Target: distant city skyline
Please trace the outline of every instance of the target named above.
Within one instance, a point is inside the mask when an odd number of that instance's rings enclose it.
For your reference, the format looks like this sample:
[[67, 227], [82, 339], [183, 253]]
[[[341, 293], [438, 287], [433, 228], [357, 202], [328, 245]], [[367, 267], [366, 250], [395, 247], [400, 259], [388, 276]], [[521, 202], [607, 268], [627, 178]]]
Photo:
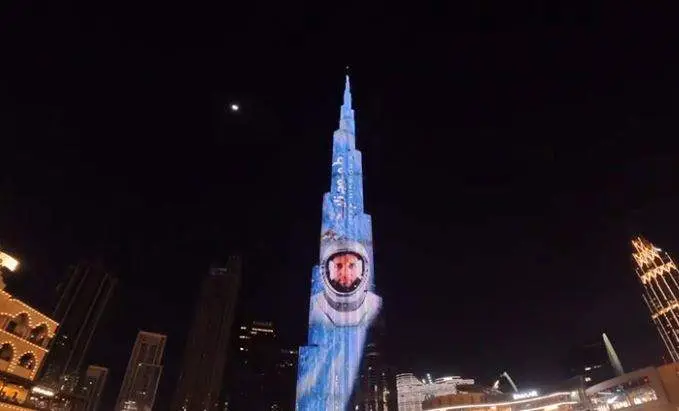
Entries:
[[[627, 373], [673, 358], [653, 319], [665, 321], [672, 298], [662, 299], [660, 311], [648, 310], [629, 239], [639, 234], [675, 258], [679, 255], [677, 173], [678, 138], [676, 16], [664, 6], [618, 2], [613, 8], [589, 3], [447, 2], [438, 4], [265, 2], [215, 2], [203, 5], [98, 3], [14, 2], [1, 28], [8, 44], [4, 49], [0, 127], [3, 144], [0, 180], [0, 247], [21, 264], [4, 278], [8, 293], [49, 317], [58, 293], [54, 289], [71, 264], [98, 260], [118, 281], [78, 368], [94, 364], [110, 368], [100, 407], [113, 410], [139, 329], [168, 335], [155, 408], [170, 410], [204, 274], [212, 262], [239, 253], [243, 262], [241, 311], [253, 319], [273, 322], [280, 344], [291, 350], [308, 343], [311, 266], [320, 263], [322, 196], [331, 178], [332, 131], [336, 130], [344, 76], [349, 71], [362, 167], [365, 209], [372, 215], [374, 273], [389, 336], [382, 350], [396, 371], [467, 376], [486, 386], [506, 371], [520, 388], [562, 380], [564, 358], [571, 348], [607, 333]], [[331, 262], [358, 262], [350, 252]], [[335, 278], [349, 279], [332, 265]]]

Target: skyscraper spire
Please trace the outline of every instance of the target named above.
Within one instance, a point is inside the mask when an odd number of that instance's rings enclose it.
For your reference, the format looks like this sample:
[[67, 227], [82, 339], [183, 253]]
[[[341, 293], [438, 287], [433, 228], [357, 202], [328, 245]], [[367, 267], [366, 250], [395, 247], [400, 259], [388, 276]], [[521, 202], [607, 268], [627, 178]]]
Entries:
[[352, 100], [349, 75], [347, 74], [345, 77], [345, 86], [343, 98], [343, 103], [341, 107], [340, 120], [340, 125], [339, 129], [350, 133], [351, 134], [355, 134], [354, 112], [352, 108]]

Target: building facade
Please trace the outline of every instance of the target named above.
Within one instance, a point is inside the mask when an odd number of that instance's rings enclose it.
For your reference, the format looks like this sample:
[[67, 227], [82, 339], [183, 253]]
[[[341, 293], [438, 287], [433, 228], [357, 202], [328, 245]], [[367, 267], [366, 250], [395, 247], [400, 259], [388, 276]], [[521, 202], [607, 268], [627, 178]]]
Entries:
[[115, 407], [115, 411], [152, 411], [162, 370], [162, 360], [167, 336], [162, 334], [140, 331], [137, 336], [126, 370], [119, 395]]
[[108, 378], [109, 370], [108, 368], [94, 365], [90, 365], [85, 372], [80, 385], [79, 394], [84, 397], [83, 405], [80, 409], [84, 411], [96, 411], [98, 408], [104, 388]]
[[232, 375], [230, 387], [229, 409], [233, 411], [244, 411], [248, 410], [257, 411], [292, 411], [294, 407], [294, 397], [295, 377], [297, 362], [297, 351], [281, 347], [274, 324], [270, 321], [258, 321], [243, 322], [239, 327], [238, 338], [234, 363], [232, 368]]
[[585, 387], [589, 387], [619, 375], [623, 374], [622, 366], [614, 349], [606, 334], [603, 334], [601, 339], [582, 344], [571, 349], [568, 354], [567, 360], [567, 377], [570, 378], [578, 376], [582, 376]]
[[679, 362], [679, 311], [679, 272], [676, 265], [668, 253], [663, 251], [642, 237], [638, 237], [632, 240], [632, 245], [634, 250], [632, 254], [635, 265], [635, 270], [644, 290], [643, 298], [650, 312], [651, 318], [657, 329], [671, 362]]
[[35, 380], [47, 354], [51, 343], [55, 336], [58, 328], [58, 323], [6, 291], [3, 276], [3, 270], [15, 271], [19, 265], [18, 261], [4, 252], [0, 252], [0, 410], [34, 410], [35, 404], [32, 391], [35, 387]]
[[344, 410], [348, 408], [354, 391], [368, 331], [381, 308], [382, 299], [375, 292], [371, 217], [364, 212], [362, 162], [361, 153], [356, 149], [354, 113], [352, 106], [348, 75], [345, 82], [344, 99], [340, 113], [339, 127], [333, 136], [330, 191], [323, 197], [319, 263], [312, 271], [309, 323], [307, 345], [300, 348], [300, 355], [296, 395], [296, 407], [297, 411]]
[[621, 375], [588, 388], [586, 392], [592, 410], [601, 411], [610, 411], [625, 410], [634, 411], [638, 410], [675, 411], [679, 408], [679, 363], [672, 363], [657, 367], [648, 367]]
[[369, 332], [362, 362], [352, 404], [352, 410], [359, 411], [381, 411], [396, 410], [396, 394], [395, 377], [387, 362], [384, 350], [384, 343], [386, 339], [386, 330], [384, 319], [381, 315], [374, 323]]
[[92, 342], [94, 334], [111, 296], [117, 281], [112, 275], [100, 265], [86, 262], [81, 262], [70, 270], [67, 280], [60, 286], [61, 294], [52, 316], [60, 322], [60, 327], [46, 362], [41, 378], [43, 384], [64, 393], [73, 393], [76, 388], [80, 376], [83, 372], [85, 357]]
[[580, 390], [571, 390], [569, 391], [560, 391], [543, 394], [531, 393], [525, 398], [518, 397], [496, 398], [488, 398], [481, 394], [471, 395], [469, 393], [451, 394], [426, 400], [422, 408], [426, 411], [545, 411], [555, 410], [560, 411], [583, 411], [588, 409], [585, 397]]
[[57, 329], [58, 323], [5, 291], [0, 289], [0, 372], [15, 375], [28, 380], [34, 380], [48, 351], [49, 344], [54, 337]]
[[412, 373], [404, 373], [396, 375], [396, 386], [399, 411], [422, 411], [424, 402], [433, 398], [457, 394], [459, 386], [469, 386], [476, 382], [472, 379], [465, 379], [458, 376], [449, 376], [432, 379], [430, 374], [427, 374], [425, 378], [419, 379]]
[[231, 257], [225, 267], [212, 268], [208, 276], [203, 280], [185, 350], [183, 363], [171, 409], [175, 411], [209, 411], [221, 409], [220, 402], [228, 350], [234, 318], [234, 313], [242, 275], [242, 265], [239, 258]]

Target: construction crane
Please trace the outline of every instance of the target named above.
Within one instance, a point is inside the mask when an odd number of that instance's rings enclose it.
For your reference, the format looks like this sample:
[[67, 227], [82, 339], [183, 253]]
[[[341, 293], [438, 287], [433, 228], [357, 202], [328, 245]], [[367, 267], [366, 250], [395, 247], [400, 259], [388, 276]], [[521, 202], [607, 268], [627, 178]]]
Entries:
[[495, 382], [493, 385], [493, 390], [498, 390], [499, 388], [500, 379], [503, 377], [507, 379], [507, 380], [513, 388], [514, 392], [518, 392], [518, 389], [516, 385], [512, 379], [506, 371], [504, 371]]

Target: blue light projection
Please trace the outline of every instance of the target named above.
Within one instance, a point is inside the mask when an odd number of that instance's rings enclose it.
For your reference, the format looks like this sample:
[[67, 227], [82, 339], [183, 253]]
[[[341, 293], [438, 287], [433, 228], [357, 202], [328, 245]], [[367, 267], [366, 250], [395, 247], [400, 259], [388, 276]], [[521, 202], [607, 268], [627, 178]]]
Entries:
[[299, 357], [296, 411], [317, 411], [321, 410], [346, 411], [352, 392], [362, 356], [367, 331], [380, 310], [382, 299], [374, 293], [372, 234], [371, 217], [364, 213], [361, 153], [355, 147], [355, 131], [354, 112], [352, 108], [349, 80], [347, 75], [340, 117], [340, 128], [334, 132], [330, 191], [323, 198], [319, 265], [313, 267], [309, 319], [308, 345], [300, 348]]

